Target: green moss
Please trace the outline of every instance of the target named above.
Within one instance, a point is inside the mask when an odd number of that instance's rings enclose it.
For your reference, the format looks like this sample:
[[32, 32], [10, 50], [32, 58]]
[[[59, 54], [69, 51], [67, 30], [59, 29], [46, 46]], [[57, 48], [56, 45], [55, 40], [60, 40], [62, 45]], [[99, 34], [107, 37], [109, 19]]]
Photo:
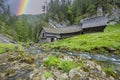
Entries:
[[87, 67], [82, 67], [83, 71], [88, 72], [89, 72], [89, 68]]
[[79, 66], [84, 67], [86, 65], [80, 60], [79, 59], [78, 64]]
[[69, 72], [71, 69], [76, 67], [77, 65], [77, 64], [71, 61], [62, 61], [58, 64], [58, 68], [66, 72]]
[[120, 47], [120, 23], [112, 26], [107, 26], [105, 30], [103, 31], [105, 32], [100, 32], [96, 33], [88, 34], [81, 35], [74, 37], [61, 40], [51, 43], [44, 44], [44, 46], [48, 46], [48, 47], [56, 49], [69, 50], [85, 51], [91, 51], [97, 47], [100, 51], [98, 52], [103, 51], [104, 53], [105, 49], [102, 48], [105, 47], [112, 48], [116, 49], [119, 49]]
[[49, 68], [54, 67], [58, 69], [62, 70], [66, 72], [68, 72], [73, 68], [77, 67], [78, 66], [83, 66], [83, 63], [81, 62], [77, 64], [75, 62], [71, 61], [61, 60], [61, 59], [54, 56], [50, 56], [43, 62], [44, 66], [45, 66]]
[[21, 63], [25, 63], [32, 64], [34, 63], [34, 58], [30, 55], [26, 53], [23, 51], [19, 51], [13, 54], [16, 56], [8, 58], [9, 61], [13, 61], [17, 60], [21, 62]]
[[50, 77], [54, 77], [53, 76], [52, 72], [48, 71], [45, 71], [43, 74], [43, 75], [46, 79]]
[[112, 66], [108, 67], [104, 67], [103, 70], [107, 75], [109, 78], [109, 76], [113, 76], [115, 79], [120, 77], [114, 72], [114, 67]]
[[23, 49], [21, 45], [19, 44], [6, 43], [0, 43], [0, 54], [7, 52], [8, 52], [12, 51], [10, 52], [15, 51], [23, 51]]
[[52, 66], [56, 66], [60, 63], [60, 59], [54, 56], [49, 56], [44, 62], [43, 64], [48, 67], [51, 68]]
[[22, 58], [20, 62], [24, 62], [29, 64], [33, 64], [34, 62], [34, 58], [30, 56], [25, 56], [27, 57]]
[[4, 43], [0, 43], [0, 53], [2, 53], [10, 51], [15, 50], [15, 45], [14, 44]]
[[14, 74], [15, 72], [16, 71], [12, 69], [8, 69], [7, 72], [7, 74], [5, 75], [9, 76], [10, 74]]

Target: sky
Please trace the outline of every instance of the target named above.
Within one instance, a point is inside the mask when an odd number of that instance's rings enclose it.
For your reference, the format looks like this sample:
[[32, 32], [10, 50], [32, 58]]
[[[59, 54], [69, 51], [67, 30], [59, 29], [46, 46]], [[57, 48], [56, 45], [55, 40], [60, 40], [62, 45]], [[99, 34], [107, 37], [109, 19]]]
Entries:
[[[48, 3], [49, 0], [29, 0], [29, 2], [27, 6], [24, 14], [31, 14], [36, 15], [34, 14], [39, 14], [43, 13], [42, 8], [42, 7], [45, 3], [45, 1], [47, 1]], [[16, 14], [17, 13], [20, 2], [20, 0], [8, 0], [7, 4], [11, 5], [10, 6], [10, 9], [11, 13]]]

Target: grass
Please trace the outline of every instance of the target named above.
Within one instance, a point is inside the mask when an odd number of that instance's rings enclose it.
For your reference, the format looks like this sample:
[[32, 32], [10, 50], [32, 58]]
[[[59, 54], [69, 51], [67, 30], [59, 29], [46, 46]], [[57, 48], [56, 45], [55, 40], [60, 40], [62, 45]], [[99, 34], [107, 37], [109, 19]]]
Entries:
[[52, 72], [48, 71], [45, 71], [43, 74], [43, 75], [47, 80], [49, 77], [53, 77], [53, 76]]
[[44, 44], [44, 45], [49, 47], [53, 49], [60, 49], [64, 50], [63, 49], [67, 50], [71, 50], [74, 51], [72, 50], [83, 51], [90, 51], [95, 48], [100, 48], [98, 49], [105, 47], [111, 48], [118, 49], [120, 48], [120, 23], [112, 26], [107, 26], [104, 31], [105, 32], [103, 32], [88, 34], [81, 35], [74, 37], [61, 40], [51, 43]]
[[118, 78], [120, 77], [114, 72], [114, 66], [110, 66], [108, 67], [104, 67], [103, 70], [107, 75], [108, 77], [113, 76], [115, 79]]
[[71, 69], [76, 67], [77, 65], [77, 64], [71, 61], [62, 61], [58, 64], [58, 68], [66, 72], [69, 72]]
[[0, 54], [2, 54], [6, 52], [15, 51], [23, 51], [23, 49], [21, 45], [19, 44], [6, 43], [0, 43]]
[[69, 72], [71, 69], [77, 67], [78, 66], [80, 65], [78, 65], [72, 61], [61, 60], [61, 59], [54, 56], [50, 56], [43, 62], [44, 66], [45, 66], [49, 68], [54, 67], [60, 70], [63, 70], [65, 72]]
[[14, 44], [4, 43], [0, 43], [0, 54], [8, 51], [15, 50], [15, 45]]
[[60, 59], [54, 56], [50, 56], [44, 61], [44, 65], [48, 67], [49, 68], [53, 67], [51, 66], [56, 66], [60, 63]]

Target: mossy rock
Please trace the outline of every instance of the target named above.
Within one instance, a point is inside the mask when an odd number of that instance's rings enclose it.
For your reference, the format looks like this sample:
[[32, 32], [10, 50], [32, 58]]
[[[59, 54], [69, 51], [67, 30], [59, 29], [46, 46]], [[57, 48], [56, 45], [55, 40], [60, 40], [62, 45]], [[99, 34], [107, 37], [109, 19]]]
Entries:
[[20, 60], [20, 62], [24, 62], [29, 64], [33, 64], [34, 62], [34, 58], [28, 57], [25, 58]]
[[82, 67], [83, 71], [88, 72], [89, 72], [89, 68], [87, 67]]
[[9, 69], [5, 72], [7, 72], [6, 75], [10, 76], [15, 73], [15, 70], [11, 69]]
[[15, 55], [9, 58], [8, 57], [8, 61], [16, 61], [16, 60], [21, 62], [22, 64], [24, 62], [29, 64], [33, 64], [35, 60], [31, 55], [29, 55], [26, 53], [22, 51], [18, 51], [20, 52], [17, 52], [12, 55]]

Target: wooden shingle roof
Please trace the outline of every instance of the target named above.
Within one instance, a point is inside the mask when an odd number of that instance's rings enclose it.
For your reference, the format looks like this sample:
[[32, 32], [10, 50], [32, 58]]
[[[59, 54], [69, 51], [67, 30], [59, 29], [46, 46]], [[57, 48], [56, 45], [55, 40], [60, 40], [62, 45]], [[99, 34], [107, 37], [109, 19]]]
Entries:
[[107, 24], [108, 19], [104, 16], [100, 16], [98, 17], [92, 18], [84, 20], [83, 19], [82, 28], [89, 28], [102, 26], [106, 26]]
[[43, 28], [47, 34], [48, 33], [59, 34], [65, 34], [78, 32], [82, 31], [82, 28], [79, 26], [75, 25], [75, 26], [64, 27], [60, 28], [46, 27], [43, 27]]

